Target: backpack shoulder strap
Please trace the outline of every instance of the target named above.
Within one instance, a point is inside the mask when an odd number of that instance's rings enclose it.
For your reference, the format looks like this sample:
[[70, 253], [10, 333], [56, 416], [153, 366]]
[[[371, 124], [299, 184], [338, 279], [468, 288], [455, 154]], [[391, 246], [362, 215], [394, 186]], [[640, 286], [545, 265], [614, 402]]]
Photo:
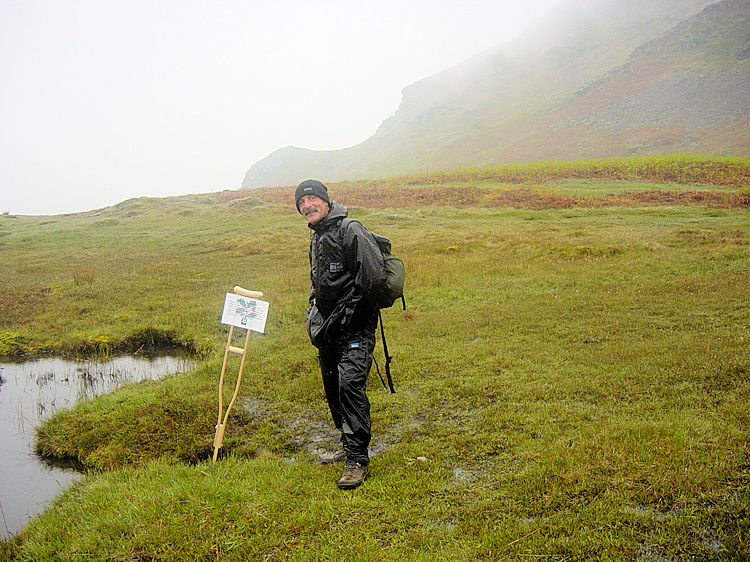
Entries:
[[361, 222], [355, 219], [351, 218], [347, 216], [342, 219], [340, 225], [341, 229], [343, 230], [347, 229], [350, 224], [354, 222], [359, 223], [361, 226]]
[[385, 366], [386, 376], [391, 393], [395, 393], [395, 389], [393, 383], [390, 371], [390, 363], [393, 357], [388, 353], [388, 349], [383, 325], [382, 316], [379, 309], [378, 316], [380, 325], [382, 342], [383, 342], [383, 348], [385, 359]]

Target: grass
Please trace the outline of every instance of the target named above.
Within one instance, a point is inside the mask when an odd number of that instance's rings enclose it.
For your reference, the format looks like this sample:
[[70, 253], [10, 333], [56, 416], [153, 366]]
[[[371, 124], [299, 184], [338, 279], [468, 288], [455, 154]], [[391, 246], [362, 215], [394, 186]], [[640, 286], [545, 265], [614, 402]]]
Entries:
[[749, 182], [747, 159], [742, 157], [726, 158], [683, 155], [667, 155], [662, 157], [646, 156], [636, 156], [624, 158], [588, 159], [565, 161], [544, 161], [528, 163], [511, 163], [493, 167], [457, 169], [445, 172], [440, 172], [429, 178], [413, 178], [419, 181], [423, 180], [443, 182], [453, 180], [465, 181], [469, 178], [519, 183], [524, 182], [546, 182], [574, 178], [580, 179], [648, 181], [712, 184], [721, 185], [747, 186]]
[[[164, 199], [139, 199], [96, 212], [56, 217], [0, 217], [0, 250], [4, 271], [0, 331], [16, 354], [90, 351], [92, 341], [114, 351], [146, 335], [200, 352], [203, 361], [197, 371], [128, 387], [55, 416], [38, 430], [41, 454], [80, 459], [94, 470], [0, 551], [18, 560], [375, 559], [384, 560], [597, 559], [620, 560], [741, 559], [750, 555], [748, 440], [750, 387], [749, 213], [745, 201], [748, 185], [665, 182], [661, 179], [566, 178], [520, 183], [475, 177], [431, 181], [400, 179], [331, 185], [331, 192], [371, 229], [390, 237], [407, 266], [407, 311], [384, 311], [397, 392], [392, 396], [371, 379], [374, 432], [373, 478], [353, 493], [341, 493], [333, 486], [341, 466], [320, 463], [320, 452], [336, 450], [313, 352], [302, 326], [307, 292], [306, 227], [289, 202], [290, 188]], [[229, 422], [221, 460], [211, 463], [217, 382], [226, 335], [218, 321], [224, 293], [236, 284], [264, 291], [272, 307], [266, 334], [253, 336], [240, 402]], [[666, 194], [697, 192], [725, 197], [671, 200]], [[552, 193], [577, 199], [575, 204], [560, 206]], [[512, 205], [496, 201], [499, 192], [513, 194]], [[454, 198], [422, 198], [423, 189]], [[607, 206], [596, 201], [611, 195], [619, 198]], [[627, 194], [657, 193], [646, 201]]]

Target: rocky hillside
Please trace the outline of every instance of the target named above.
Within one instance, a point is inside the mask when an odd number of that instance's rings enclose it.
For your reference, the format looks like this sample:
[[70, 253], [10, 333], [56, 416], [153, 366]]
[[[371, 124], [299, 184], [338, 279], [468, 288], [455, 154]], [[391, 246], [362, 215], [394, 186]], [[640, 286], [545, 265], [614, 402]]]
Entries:
[[319, 151], [288, 147], [275, 152], [249, 168], [242, 187], [296, 183], [302, 177], [319, 177], [328, 181], [435, 171], [460, 166], [495, 165], [503, 162], [673, 153], [678, 152], [733, 155], [750, 153], [748, 134], [750, 103], [750, 2], [746, 0], [575, 0], [564, 4], [513, 43], [502, 45], [446, 71], [406, 87], [396, 114], [384, 121], [373, 136], [357, 146], [339, 150]]

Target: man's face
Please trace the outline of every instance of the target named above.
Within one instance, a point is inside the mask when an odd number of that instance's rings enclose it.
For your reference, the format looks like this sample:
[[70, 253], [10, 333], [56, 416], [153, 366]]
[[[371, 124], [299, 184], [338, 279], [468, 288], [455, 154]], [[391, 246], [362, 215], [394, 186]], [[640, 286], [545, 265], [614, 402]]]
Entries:
[[311, 224], [316, 224], [321, 220], [326, 217], [329, 212], [329, 205], [320, 198], [314, 195], [305, 195], [300, 199], [299, 208], [300, 212], [307, 220]]

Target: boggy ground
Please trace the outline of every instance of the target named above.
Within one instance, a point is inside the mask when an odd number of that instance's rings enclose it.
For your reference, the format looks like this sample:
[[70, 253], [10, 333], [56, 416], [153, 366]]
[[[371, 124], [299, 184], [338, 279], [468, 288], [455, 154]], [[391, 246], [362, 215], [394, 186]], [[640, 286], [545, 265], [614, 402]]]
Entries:
[[[547, 183], [489, 184], [485, 178], [452, 179], [420, 187], [433, 195], [416, 206], [377, 196], [378, 207], [367, 207], [371, 182], [350, 185], [333, 184], [330, 192], [370, 228], [390, 237], [407, 266], [407, 311], [384, 311], [397, 393], [389, 394], [373, 374], [370, 386], [375, 437], [371, 479], [352, 494], [335, 489], [341, 465], [325, 462], [338, 449], [322, 393], [314, 351], [306, 340], [303, 323], [307, 294], [307, 229], [287, 198], [293, 188], [126, 202], [113, 208], [67, 217], [0, 217], [0, 257], [4, 266], [4, 295], [42, 294], [43, 304], [27, 315], [5, 299], [1, 333], [27, 351], [69, 349], [85, 342], [112, 347], [147, 327], [203, 349], [201, 365], [193, 372], [128, 387], [54, 417], [39, 430], [39, 448], [45, 455], [76, 457], [94, 470], [2, 550], [18, 560], [374, 559], [476, 560], [480, 559], [623, 560], [741, 559], [748, 556], [748, 441], [750, 385], [748, 354], [750, 219], [745, 205], [713, 203], [747, 196], [747, 185], [629, 180], [557, 178]], [[224, 293], [236, 284], [263, 291], [272, 308], [265, 335], [253, 335], [240, 400], [228, 424], [223, 454], [217, 464], [209, 461], [216, 417], [216, 388], [226, 335], [218, 320]], [[513, 197], [527, 201], [529, 191], [585, 199], [626, 197], [623, 205], [488, 205], [492, 197], [517, 190]], [[652, 204], [624, 194], [654, 192], [662, 203]], [[668, 198], [692, 192], [713, 194], [704, 198]], [[457, 194], [453, 199], [434, 197], [436, 188]], [[382, 186], [387, 195], [398, 191], [395, 180]]]

